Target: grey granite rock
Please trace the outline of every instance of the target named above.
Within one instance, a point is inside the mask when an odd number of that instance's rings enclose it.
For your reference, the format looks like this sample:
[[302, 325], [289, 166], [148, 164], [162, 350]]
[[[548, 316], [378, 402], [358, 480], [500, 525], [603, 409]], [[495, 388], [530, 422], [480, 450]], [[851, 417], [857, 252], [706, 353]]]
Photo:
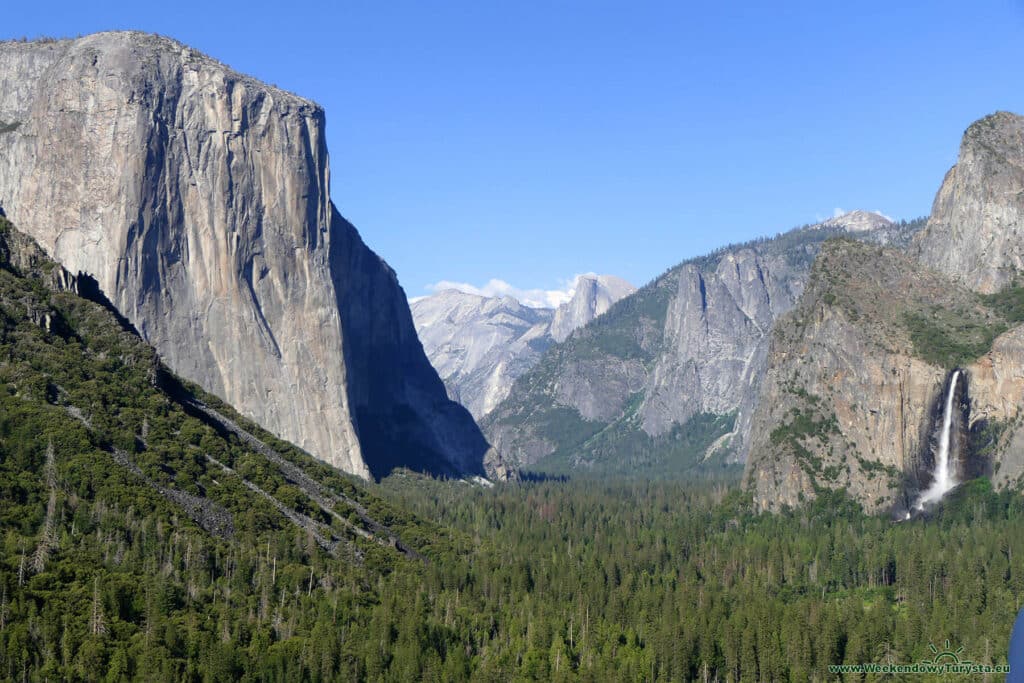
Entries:
[[613, 276], [582, 275], [577, 278], [571, 299], [555, 309], [528, 307], [510, 297], [486, 297], [454, 290], [446, 290], [415, 301], [411, 304], [414, 320], [426, 353], [444, 381], [450, 397], [461, 403], [479, 420], [507, 397], [516, 378], [534, 366], [548, 347], [607, 311], [614, 302], [636, 290], [631, 284]]
[[964, 452], [956, 454], [977, 474], [989, 473], [997, 486], [1024, 485], [1024, 332], [1017, 318], [1002, 319], [1003, 309], [977, 293], [992, 294], [1020, 280], [1024, 257], [1024, 117], [1000, 111], [973, 123], [964, 134], [957, 164], [946, 176], [936, 196], [927, 226], [912, 239], [907, 255], [838, 242], [820, 255], [812, 283], [794, 310], [776, 323], [766, 375], [754, 414], [745, 479], [761, 509], [771, 510], [812, 498], [823, 488], [844, 489], [868, 510], [905, 509], [913, 501], [935, 447], [938, 403], [955, 364], [965, 380], [961, 391], [965, 425]]
[[417, 339], [405, 298], [394, 274], [364, 243], [330, 203], [324, 112], [318, 105], [243, 75], [173, 40], [135, 32], [110, 32], [72, 40], [0, 44], [0, 208], [72, 273], [88, 273], [174, 371], [215, 393], [270, 430], [344, 470], [367, 478], [397, 464], [442, 471], [481, 473], [488, 447], [468, 414], [448, 400]]
[[555, 311], [551, 322], [550, 335], [556, 342], [562, 342], [573, 332], [606, 312], [614, 303], [636, 291], [636, 287], [621, 278], [609, 275], [587, 275], [578, 276], [573, 294], [569, 301], [560, 305]]
[[1006, 112], [997, 112], [972, 124], [964, 134], [957, 163], [947, 174], [935, 199], [928, 224], [917, 240], [917, 254], [924, 264], [948, 275], [976, 291], [990, 293], [1003, 288], [1024, 268], [1024, 117]]
[[745, 457], [752, 415], [765, 369], [770, 333], [776, 319], [791, 309], [802, 293], [818, 248], [830, 236], [847, 235], [873, 243], [906, 245], [921, 223], [894, 223], [879, 214], [861, 211], [746, 244], [726, 247], [707, 256], [684, 262], [613, 306], [604, 315], [549, 350], [535, 367], [516, 382], [508, 398], [481, 422], [488, 437], [510, 462], [527, 466], [556, 453], [573, 459], [596, 448], [626, 458], [642, 444], [653, 462], [661, 452], [667, 457], [680, 457], [671, 435], [699, 415], [717, 415], [732, 421], [732, 434], [712, 443], [702, 457], [718, 456], [734, 463]]

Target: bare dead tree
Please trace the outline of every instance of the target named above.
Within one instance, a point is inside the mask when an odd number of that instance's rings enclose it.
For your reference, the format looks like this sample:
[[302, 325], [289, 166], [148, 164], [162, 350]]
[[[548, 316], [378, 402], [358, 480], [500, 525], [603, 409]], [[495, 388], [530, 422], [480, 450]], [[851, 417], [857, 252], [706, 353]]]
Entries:
[[44, 523], [39, 542], [33, 555], [31, 567], [34, 573], [39, 573], [45, 570], [46, 563], [57, 545], [56, 530], [57, 504], [57, 479], [55, 463], [55, 450], [51, 440], [47, 446], [45, 470], [46, 483], [49, 490], [49, 496]]
[[90, 630], [93, 636], [103, 635], [106, 631], [105, 622], [99, 588], [99, 577], [94, 578], [94, 589], [90, 622]]

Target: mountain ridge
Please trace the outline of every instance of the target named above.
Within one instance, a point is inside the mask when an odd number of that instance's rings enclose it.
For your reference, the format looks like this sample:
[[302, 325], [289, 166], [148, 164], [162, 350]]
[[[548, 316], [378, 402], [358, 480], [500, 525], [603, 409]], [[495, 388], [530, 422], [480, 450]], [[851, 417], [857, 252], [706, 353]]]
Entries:
[[[973, 123], [965, 132], [958, 161], [943, 180], [925, 228], [915, 235], [905, 254], [835, 240], [822, 250], [811, 283], [795, 309], [777, 323], [769, 355], [767, 377], [758, 400], [744, 482], [763, 511], [797, 506], [829, 489], [843, 488], [870, 512], [890, 512], [900, 518], [918, 512], [917, 499], [935, 477], [940, 428], [949, 430], [951, 479], [960, 482], [979, 476], [990, 477], [998, 488], [1024, 485], [1020, 421], [1024, 408], [1024, 314], [1019, 255], [1024, 244], [1024, 117], [1000, 112]], [[940, 406], [945, 395], [950, 397], [952, 412], [947, 424]], [[948, 386], [953, 375], [962, 379], [957, 386]]]
[[[550, 457], [560, 461], [558, 469], [621, 467], [615, 461], [634, 462], [636, 471], [674, 461], [677, 470], [689, 470], [703, 462], [730, 463], [740, 462], [767, 353], [767, 335], [774, 320], [794, 304], [802, 290], [818, 246], [831, 235], [848, 233], [840, 218], [828, 224], [818, 224], [720, 249], [679, 264], [611, 307], [607, 313], [547, 352], [536, 366], [517, 380], [508, 399], [481, 421], [485, 433], [506, 458], [524, 468]], [[859, 226], [866, 216], [876, 216], [877, 228], [853, 234], [882, 243], [906, 245], [922, 223], [894, 223], [877, 214], [849, 213]], [[697, 438], [705, 432], [711, 441]], [[576, 452], [586, 444], [586, 453]]]

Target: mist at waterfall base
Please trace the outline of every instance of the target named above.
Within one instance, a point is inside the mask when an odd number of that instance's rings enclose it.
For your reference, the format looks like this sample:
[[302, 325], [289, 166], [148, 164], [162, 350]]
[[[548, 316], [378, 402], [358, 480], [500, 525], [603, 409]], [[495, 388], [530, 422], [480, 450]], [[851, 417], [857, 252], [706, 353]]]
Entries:
[[[925, 506], [936, 503], [948, 492], [957, 486], [959, 482], [957, 478], [957, 464], [955, 458], [950, 458], [951, 432], [953, 425], [953, 415], [955, 394], [961, 371], [956, 369], [950, 378], [944, 405], [942, 422], [937, 451], [935, 459], [932, 482], [928, 489], [923, 492], [915, 506], [916, 510], [924, 510]], [[908, 520], [911, 514], [907, 512]]]

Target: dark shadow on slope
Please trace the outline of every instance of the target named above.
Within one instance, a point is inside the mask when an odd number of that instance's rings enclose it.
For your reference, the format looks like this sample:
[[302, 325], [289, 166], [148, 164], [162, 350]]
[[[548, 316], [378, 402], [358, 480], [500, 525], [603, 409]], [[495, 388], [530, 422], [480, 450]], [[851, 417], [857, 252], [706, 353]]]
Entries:
[[135, 326], [116, 308], [100, 287], [98, 282], [91, 274], [80, 272], [74, 277], [76, 292], [79, 296], [101, 306], [111, 314], [122, 329], [138, 337], [142, 338]]
[[474, 475], [485, 476], [484, 459], [490, 447], [468, 410], [449, 399], [443, 383], [428, 360], [416, 332], [407, 300], [393, 270], [363, 243], [356, 229], [332, 207], [329, 259], [342, 326], [349, 403], [355, 422], [364, 461], [375, 479], [381, 479], [397, 468], [443, 477]]

